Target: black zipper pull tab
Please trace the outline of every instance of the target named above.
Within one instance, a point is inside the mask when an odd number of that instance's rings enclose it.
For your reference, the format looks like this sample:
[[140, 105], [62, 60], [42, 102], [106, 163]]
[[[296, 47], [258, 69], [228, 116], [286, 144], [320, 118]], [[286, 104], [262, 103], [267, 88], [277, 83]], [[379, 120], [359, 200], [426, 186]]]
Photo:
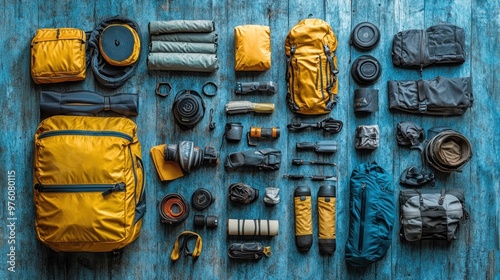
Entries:
[[34, 189], [41, 192], [43, 189], [43, 185], [39, 183], [38, 183], [34, 185]]
[[125, 189], [125, 185], [122, 181], [121, 183], [115, 184], [114, 186], [107, 190], [102, 193], [103, 196], [106, 196], [112, 193], [113, 192], [117, 191], [121, 191]]

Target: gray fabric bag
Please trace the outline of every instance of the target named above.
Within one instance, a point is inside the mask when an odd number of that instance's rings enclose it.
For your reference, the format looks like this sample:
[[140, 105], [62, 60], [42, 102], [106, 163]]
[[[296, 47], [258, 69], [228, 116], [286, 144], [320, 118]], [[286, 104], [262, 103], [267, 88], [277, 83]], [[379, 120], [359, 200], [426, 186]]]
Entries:
[[156, 41], [152, 41], [149, 46], [150, 52], [155, 52], [178, 53], [198, 53], [217, 54], [217, 43], [199, 43], [177, 42]]
[[215, 30], [215, 25], [213, 21], [209, 20], [172, 20], [170, 21], [153, 21], [149, 23], [149, 31], [150, 35], [155, 35], [167, 33], [188, 32], [211, 32]]
[[387, 84], [389, 103], [390, 108], [393, 109], [411, 113], [448, 116], [455, 115], [463, 115], [467, 109], [473, 105], [473, 98], [471, 81], [471, 77], [457, 78], [451, 78], [437, 77], [431, 80], [407, 81], [388, 81]]
[[415, 241], [427, 239], [451, 241], [457, 239], [457, 232], [461, 221], [468, 218], [468, 214], [464, 208], [464, 193], [460, 190], [447, 190], [443, 189], [421, 189], [417, 191], [416, 189], [401, 190], [400, 195], [400, 222], [401, 220], [400, 234], [403, 239], [407, 241]]
[[429, 27], [427, 30], [408, 30], [397, 33], [394, 37], [392, 51], [392, 61], [395, 66], [414, 68], [421, 68], [434, 64], [459, 64], [465, 62], [465, 34], [463, 29], [454, 25], [444, 23]]
[[187, 71], [210, 72], [215, 72], [218, 68], [218, 60], [215, 54], [184, 53], [183, 53], [149, 53], [147, 61], [148, 70], [166, 70]]
[[215, 31], [208, 33], [165, 33], [158, 35], [151, 35], [151, 41], [159, 41], [180, 42], [184, 42], [207, 43], [217, 43], [218, 39], [218, 33]]

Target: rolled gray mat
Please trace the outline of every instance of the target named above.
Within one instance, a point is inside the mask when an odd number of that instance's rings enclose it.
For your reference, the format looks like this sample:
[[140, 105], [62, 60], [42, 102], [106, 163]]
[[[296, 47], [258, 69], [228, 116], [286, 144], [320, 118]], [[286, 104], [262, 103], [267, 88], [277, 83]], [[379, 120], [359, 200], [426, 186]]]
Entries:
[[155, 35], [151, 35], [151, 41], [159, 41], [180, 42], [188, 42], [211, 43], [216, 43], [218, 39], [218, 35], [216, 31], [213, 31], [209, 33], [175, 33]]
[[274, 236], [278, 235], [279, 228], [279, 224], [278, 220], [273, 220], [251, 219], [228, 219], [227, 226], [227, 231], [228, 235], [232, 235], [241, 236], [243, 235], [248, 236]]
[[200, 43], [178, 42], [156, 41], [152, 41], [149, 48], [151, 52], [155, 52], [178, 53], [198, 53], [217, 54], [217, 43]]
[[211, 32], [215, 30], [215, 25], [213, 21], [209, 20], [173, 20], [169, 21], [153, 21], [149, 23], [149, 35], [155, 35], [167, 33], [186, 32]]
[[218, 60], [216, 54], [208, 54], [186, 53], [149, 53], [147, 62], [148, 70], [165, 70], [186, 71], [209, 72], [215, 72], [218, 68]]

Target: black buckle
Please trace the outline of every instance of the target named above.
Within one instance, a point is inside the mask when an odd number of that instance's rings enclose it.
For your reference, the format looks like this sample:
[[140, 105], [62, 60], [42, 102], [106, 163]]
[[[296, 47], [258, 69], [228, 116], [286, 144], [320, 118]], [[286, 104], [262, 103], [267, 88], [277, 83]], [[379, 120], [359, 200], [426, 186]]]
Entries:
[[427, 110], [427, 103], [425, 102], [421, 102], [423, 103], [419, 103], [418, 109], [420, 113], [425, 113]]

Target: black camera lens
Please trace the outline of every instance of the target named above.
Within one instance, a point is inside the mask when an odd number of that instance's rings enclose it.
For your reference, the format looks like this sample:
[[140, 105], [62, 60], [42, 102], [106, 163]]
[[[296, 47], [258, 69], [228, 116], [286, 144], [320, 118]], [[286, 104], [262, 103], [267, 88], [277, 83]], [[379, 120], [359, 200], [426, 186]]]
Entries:
[[196, 126], [202, 119], [204, 115], [205, 111], [205, 106], [203, 101], [201, 97], [198, 92], [191, 90], [183, 90], [178, 92], [174, 101], [172, 110], [175, 118], [176, 122], [181, 129], [186, 130], [190, 129]]
[[203, 215], [195, 215], [194, 218], [194, 226], [200, 228], [204, 227], [205, 226], [209, 229], [213, 229], [217, 227], [218, 225], [218, 218], [217, 216], [209, 215], [206, 217]]
[[218, 217], [216, 216], [212, 216], [210, 215], [206, 217], [206, 227], [210, 229], [216, 228], [218, 225]]

